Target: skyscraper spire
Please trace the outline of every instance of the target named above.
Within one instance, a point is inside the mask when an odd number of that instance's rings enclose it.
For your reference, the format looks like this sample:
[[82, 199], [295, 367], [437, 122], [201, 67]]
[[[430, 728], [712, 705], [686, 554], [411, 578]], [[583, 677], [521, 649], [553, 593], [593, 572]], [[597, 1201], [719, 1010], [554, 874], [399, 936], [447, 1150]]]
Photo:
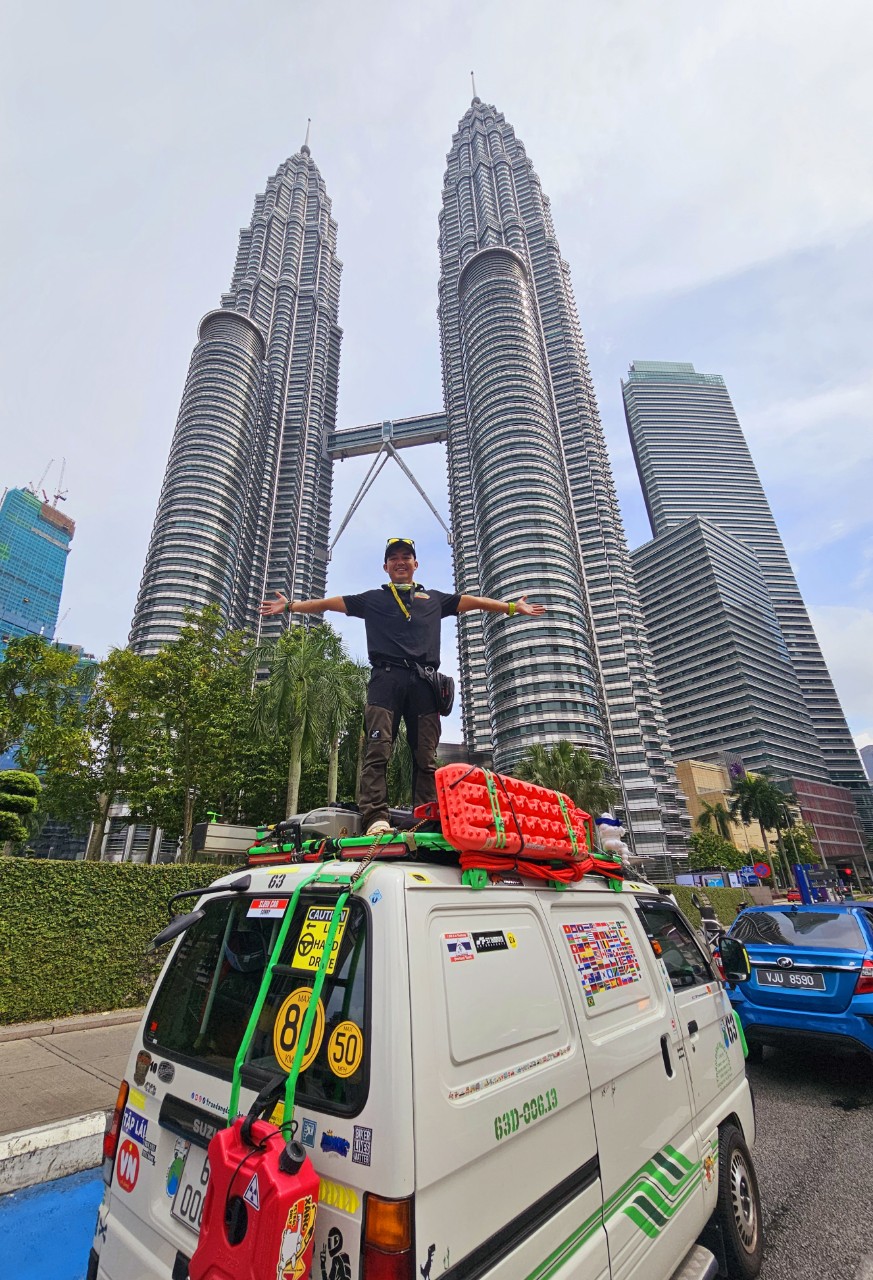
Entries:
[[259, 621], [257, 605], [269, 593], [280, 590], [292, 598], [324, 596], [331, 492], [331, 467], [324, 444], [335, 423], [341, 331], [338, 326], [341, 264], [336, 253], [337, 227], [322, 178], [305, 142], [300, 152], [285, 161], [256, 198], [250, 225], [242, 230], [230, 290], [202, 322], [188, 373], [129, 639], [135, 651], [149, 655], [179, 635], [186, 609], [217, 601], [229, 625], [275, 636], [284, 624], [281, 618]]
[[521, 628], [494, 615], [465, 614], [458, 621], [464, 732], [469, 749], [493, 748], [497, 769], [510, 769], [529, 746], [568, 740], [614, 762], [622, 786], [624, 808], [637, 852], [652, 856], [685, 855], [685, 832], [660, 703], [650, 680], [651, 662], [567, 266], [560, 255], [548, 200], [524, 148], [502, 114], [476, 97], [461, 121], [448, 156], [439, 233], [440, 262], [439, 305], [456, 591], [509, 599], [528, 589], [548, 607], [544, 626]]
[[476, 89], [474, 71], [470, 71], [471, 78], [473, 97], [474, 102], [478, 101], [478, 97]]
[[308, 118], [304, 143], [301, 148], [301, 153], [308, 155], [310, 154], [309, 141], [311, 122], [311, 118]]

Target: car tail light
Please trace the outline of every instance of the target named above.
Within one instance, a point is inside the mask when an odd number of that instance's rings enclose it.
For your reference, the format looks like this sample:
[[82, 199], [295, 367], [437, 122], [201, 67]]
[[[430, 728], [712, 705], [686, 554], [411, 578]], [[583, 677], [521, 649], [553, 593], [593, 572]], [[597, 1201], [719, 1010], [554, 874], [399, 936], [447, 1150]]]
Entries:
[[869, 959], [865, 959], [858, 977], [854, 995], [873, 994], [873, 960]]
[[103, 1139], [103, 1177], [106, 1184], [111, 1185], [115, 1158], [124, 1110], [126, 1105], [129, 1091], [129, 1086], [127, 1080], [122, 1080], [118, 1092], [115, 1108]]
[[412, 1198], [390, 1200], [368, 1193], [366, 1200], [363, 1237], [362, 1280], [414, 1280], [414, 1263], [412, 1243]]

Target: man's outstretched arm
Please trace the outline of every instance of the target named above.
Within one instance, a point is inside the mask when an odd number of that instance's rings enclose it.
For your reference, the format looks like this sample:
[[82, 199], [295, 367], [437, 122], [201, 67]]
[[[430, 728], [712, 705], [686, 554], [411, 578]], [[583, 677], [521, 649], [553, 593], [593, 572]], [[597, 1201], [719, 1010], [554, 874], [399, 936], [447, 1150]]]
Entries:
[[541, 616], [547, 611], [543, 605], [527, 603], [527, 595], [519, 597], [516, 602], [506, 602], [484, 597], [479, 597], [468, 595], [462, 595], [459, 603], [457, 612], [462, 613], [479, 610], [513, 616], [517, 615], [526, 616]]
[[259, 610], [261, 616], [266, 617], [273, 616], [287, 612], [298, 614], [307, 614], [320, 613], [328, 611], [348, 614], [343, 596], [304, 601], [290, 601], [282, 592], [275, 592], [276, 599], [263, 601]]

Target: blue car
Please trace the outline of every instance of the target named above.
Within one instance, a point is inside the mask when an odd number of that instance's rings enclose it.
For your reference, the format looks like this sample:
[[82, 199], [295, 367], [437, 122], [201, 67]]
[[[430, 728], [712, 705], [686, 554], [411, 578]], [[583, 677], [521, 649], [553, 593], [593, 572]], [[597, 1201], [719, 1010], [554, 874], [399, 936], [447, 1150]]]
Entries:
[[764, 1045], [799, 1039], [873, 1053], [873, 911], [860, 905], [829, 903], [809, 905], [793, 904], [745, 909], [735, 920], [729, 934], [745, 945], [751, 964], [751, 977], [730, 989], [730, 997], [743, 1025], [751, 1060], [760, 1060]]

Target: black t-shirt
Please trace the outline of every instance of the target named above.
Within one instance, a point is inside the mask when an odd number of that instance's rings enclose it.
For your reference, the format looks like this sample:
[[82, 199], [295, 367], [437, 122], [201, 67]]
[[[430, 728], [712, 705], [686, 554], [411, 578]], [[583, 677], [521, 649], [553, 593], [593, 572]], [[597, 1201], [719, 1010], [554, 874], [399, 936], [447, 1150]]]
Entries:
[[412, 619], [407, 619], [388, 585], [358, 594], [343, 596], [348, 616], [364, 618], [369, 659], [371, 663], [413, 661], [438, 667], [440, 659], [441, 622], [443, 618], [457, 615], [461, 595], [445, 593], [416, 584], [411, 591], [397, 591]]

